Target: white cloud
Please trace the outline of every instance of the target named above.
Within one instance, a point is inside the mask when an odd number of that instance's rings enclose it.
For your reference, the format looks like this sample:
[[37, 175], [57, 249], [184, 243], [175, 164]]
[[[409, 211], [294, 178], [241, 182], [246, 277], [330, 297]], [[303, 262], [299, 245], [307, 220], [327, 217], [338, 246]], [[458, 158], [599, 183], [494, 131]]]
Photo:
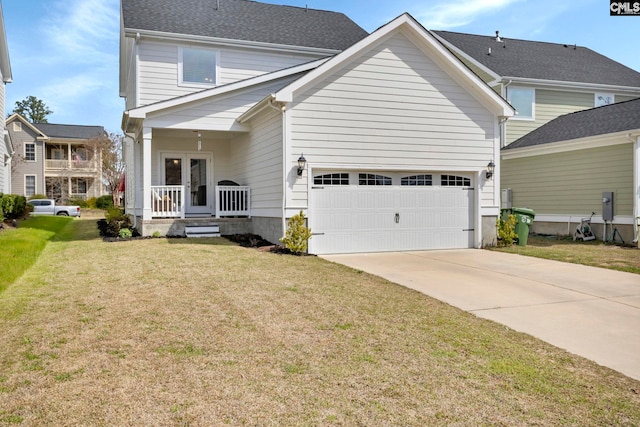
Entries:
[[466, 25], [486, 14], [490, 14], [522, 0], [469, 0], [458, 3], [442, 3], [430, 6], [425, 11], [417, 13], [417, 17], [428, 29], [446, 29], [458, 27]]
[[49, 45], [52, 49], [54, 55], [66, 54], [70, 56], [61, 59], [87, 63], [101, 62], [118, 52], [110, 52], [109, 48], [116, 46], [119, 34], [119, 11], [117, 7], [117, 3], [112, 0], [76, 0], [74, 1], [64, 1], [55, 3], [54, 12], [46, 19], [50, 19], [44, 30]]

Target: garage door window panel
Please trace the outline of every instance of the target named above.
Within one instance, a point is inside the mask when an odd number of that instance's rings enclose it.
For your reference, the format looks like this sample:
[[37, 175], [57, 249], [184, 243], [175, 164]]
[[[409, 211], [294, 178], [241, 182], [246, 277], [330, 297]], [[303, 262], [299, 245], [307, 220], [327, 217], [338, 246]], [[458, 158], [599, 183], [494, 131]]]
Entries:
[[441, 186], [446, 187], [446, 186], [451, 187], [471, 187], [471, 182], [470, 178], [460, 176], [452, 175], [441, 175]]
[[392, 186], [392, 181], [391, 177], [380, 175], [363, 173], [359, 173], [359, 185], [364, 186]]
[[432, 175], [428, 174], [424, 174], [422, 175], [414, 175], [401, 178], [401, 186], [432, 186]]
[[328, 174], [318, 175], [314, 177], [314, 185], [335, 185], [337, 186], [342, 185], [349, 185], [349, 173], [330, 173]]

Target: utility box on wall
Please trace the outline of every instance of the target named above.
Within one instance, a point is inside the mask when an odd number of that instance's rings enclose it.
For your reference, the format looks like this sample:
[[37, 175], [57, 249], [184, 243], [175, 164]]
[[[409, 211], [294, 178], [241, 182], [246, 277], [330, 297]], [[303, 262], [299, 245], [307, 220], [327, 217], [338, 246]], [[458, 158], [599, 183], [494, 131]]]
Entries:
[[614, 192], [602, 192], [602, 219], [605, 221], [613, 221], [614, 215]]
[[501, 209], [510, 209], [513, 207], [512, 204], [512, 189], [508, 188], [509, 189], [502, 189], [501, 192]]

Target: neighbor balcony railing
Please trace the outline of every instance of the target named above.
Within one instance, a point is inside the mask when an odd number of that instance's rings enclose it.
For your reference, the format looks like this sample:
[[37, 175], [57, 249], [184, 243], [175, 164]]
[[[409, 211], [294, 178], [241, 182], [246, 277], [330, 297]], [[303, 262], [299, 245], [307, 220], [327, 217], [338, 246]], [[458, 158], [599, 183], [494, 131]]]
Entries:
[[92, 160], [58, 160], [46, 159], [45, 164], [45, 169], [96, 169], [97, 167], [96, 162]]

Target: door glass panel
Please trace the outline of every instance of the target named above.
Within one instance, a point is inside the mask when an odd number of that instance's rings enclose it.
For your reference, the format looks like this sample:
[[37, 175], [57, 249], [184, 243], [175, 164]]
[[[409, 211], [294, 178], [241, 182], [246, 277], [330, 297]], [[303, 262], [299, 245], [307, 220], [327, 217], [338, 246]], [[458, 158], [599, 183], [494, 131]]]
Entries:
[[191, 206], [207, 206], [206, 165], [206, 159], [190, 159], [190, 176]]
[[182, 160], [178, 158], [166, 158], [165, 161], [165, 185], [182, 185]]

